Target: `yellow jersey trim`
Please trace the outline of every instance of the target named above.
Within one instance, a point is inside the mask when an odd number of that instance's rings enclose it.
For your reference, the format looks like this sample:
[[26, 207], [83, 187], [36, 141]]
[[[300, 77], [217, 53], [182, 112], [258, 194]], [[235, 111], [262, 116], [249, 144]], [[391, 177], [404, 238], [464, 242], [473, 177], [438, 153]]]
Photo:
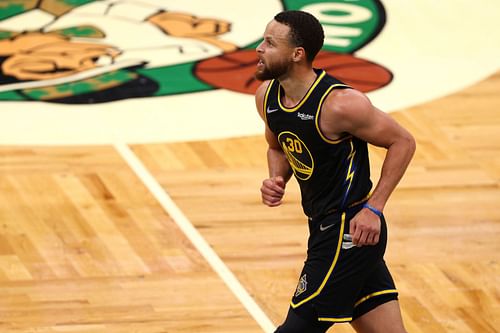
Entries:
[[[396, 293], [397, 293], [397, 289], [389, 289], [391, 290], [386, 290], [373, 293], [364, 297], [357, 302], [355, 303], [355, 307], [367, 300], [373, 297], [385, 294]], [[336, 318], [320, 317], [319, 316], [318, 321], [325, 321], [338, 323], [343, 322], [348, 322], [352, 321], [352, 317]]]
[[381, 295], [394, 293], [398, 293], [399, 292], [395, 289], [388, 289], [390, 290], [385, 290], [373, 293], [362, 298], [355, 303], [354, 307], [356, 307], [367, 300], [373, 297], [375, 297]]
[[[351, 208], [362, 203], [367, 201], [371, 196], [372, 192], [370, 192], [362, 199], [354, 202], [350, 204], [347, 208]], [[338, 209], [334, 209], [327, 211], [326, 215], [338, 212], [340, 210]]]
[[263, 108], [264, 117], [266, 124], [268, 124], [267, 113], [267, 104], [269, 93], [271, 89], [272, 84], [274, 83], [274, 79], [272, 80], [271, 80], [267, 88], [266, 87], [266, 92], [264, 97]]
[[319, 317], [318, 320], [319, 321], [335, 322], [336, 323], [348, 322], [352, 321], [352, 317], [338, 318], [333, 318]]
[[343, 239], [344, 230], [345, 224], [346, 212], [342, 212], [341, 223], [338, 242], [335, 255], [332, 263], [326, 275], [318, 289], [312, 294], [308, 297], [301, 301], [295, 304], [291, 301], [292, 308], [296, 308], [301, 305], [309, 301], [314, 298], [321, 293], [322, 290], [325, 286], [333, 271], [333, 270], [337, 263], [339, 256]]
[[280, 108], [286, 112], [294, 112], [298, 110], [306, 101], [309, 97], [315, 88], [326, 74], [327, 73], [323, 70], [321, 74], [318, 75], [315, 81], [309, 89], [305, 96], [302, 99], [296, 106], [292, 108], [288, 108], [282, 105], [281, 100], [281, 96], [279, 86], [278, 89], [278, 101]]
[[316, 112], [315, 122], [316, 128], [321, 138], [326, 142], [332, 144], [337, 144], [347, 139], [352, 138], [352, 135], [348, 135], [344, 137], [334, 140], [332, 140], [326, 137], [322, 132], [320, 128], [319, 121], [321, 111], [324, 101], [331, 91], [335, 88], [340, 86], [343, 87], [350, 87], [344, 84], [335, 84], [331, 86], [327, 89], [327, 90], [323, 95], [319, 103], [318, 108]]

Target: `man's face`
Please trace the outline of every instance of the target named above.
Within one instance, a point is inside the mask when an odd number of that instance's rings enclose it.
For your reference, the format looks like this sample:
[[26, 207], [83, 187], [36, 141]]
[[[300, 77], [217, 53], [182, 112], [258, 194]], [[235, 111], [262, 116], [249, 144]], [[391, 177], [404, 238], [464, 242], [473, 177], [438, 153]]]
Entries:
[[287, 73], [292, 63], [292, 58], [294, 50], [294, 46], [290, 44], [289, 34], [291, 28], [274, 20], [268, 24], [264, 33], [264, 39], [259, 45], [256, 50], [259, 61], [256, 68], [255, 77], [259, 80], [279, 79]]

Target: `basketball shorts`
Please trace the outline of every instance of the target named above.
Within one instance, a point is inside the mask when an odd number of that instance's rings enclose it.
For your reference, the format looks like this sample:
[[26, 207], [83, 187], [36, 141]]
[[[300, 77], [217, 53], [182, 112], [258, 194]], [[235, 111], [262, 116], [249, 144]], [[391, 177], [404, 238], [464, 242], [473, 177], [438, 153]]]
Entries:
[[363, 207], [359, 205], [343, 213], [337, 213], [315, 219], [309, 219], [309, 233], [307, 257], [294, 295], [291, 301], [291, 307], [299, 316], [302, 310], [309, 314], [312, 310], [317, 320], [334, 323], [339, 322], [350, 322], [380, 305], [391, 300], [396, 300], [398, 294], [393, 280], [383, 258], [387, 242], [387, 228], [385, 218], [381, 217], [381, 232], [378, 245], [357, 247], [353, 245], [349, 232], [349, 220]]

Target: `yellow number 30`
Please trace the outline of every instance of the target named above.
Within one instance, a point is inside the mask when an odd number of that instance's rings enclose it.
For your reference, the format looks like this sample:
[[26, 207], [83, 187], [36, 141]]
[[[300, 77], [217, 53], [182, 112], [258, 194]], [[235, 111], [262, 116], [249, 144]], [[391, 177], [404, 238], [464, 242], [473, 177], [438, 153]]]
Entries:
[[291, 152], [302, 153], [302, 145], [300, 141], [296, 139], [293, 139], [289, 137], [287, 139], [286, 137], [287, 147], [288, 151]]

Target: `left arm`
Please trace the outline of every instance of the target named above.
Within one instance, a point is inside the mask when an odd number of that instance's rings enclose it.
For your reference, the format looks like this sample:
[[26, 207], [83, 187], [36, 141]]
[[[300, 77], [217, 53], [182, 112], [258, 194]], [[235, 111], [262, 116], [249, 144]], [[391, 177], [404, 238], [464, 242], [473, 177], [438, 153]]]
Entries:
[[[383, 164], [380, 178], [368, 202], [372, 206], [380, 211], [383, 210], [389, 198], [404, 174], [416, 149], [415, 141], [411, 134], [387, 114], [374, 107], [366, 96], [358, 91], [349, 89], [336, 91], [331, 94], [323, 106], [321, 126], [322, 131], [328, 136], [334, 137], [339, 136], [343, 133], [349, 133], [373, 145], [386, 148], [387, 152]], [[359, 245], [372, 245], [378, 242], [380, 230], [380, 218], [368, 209], [362, 209], [351, 221], [350, 232], [353, 238], [353, 243]]]

